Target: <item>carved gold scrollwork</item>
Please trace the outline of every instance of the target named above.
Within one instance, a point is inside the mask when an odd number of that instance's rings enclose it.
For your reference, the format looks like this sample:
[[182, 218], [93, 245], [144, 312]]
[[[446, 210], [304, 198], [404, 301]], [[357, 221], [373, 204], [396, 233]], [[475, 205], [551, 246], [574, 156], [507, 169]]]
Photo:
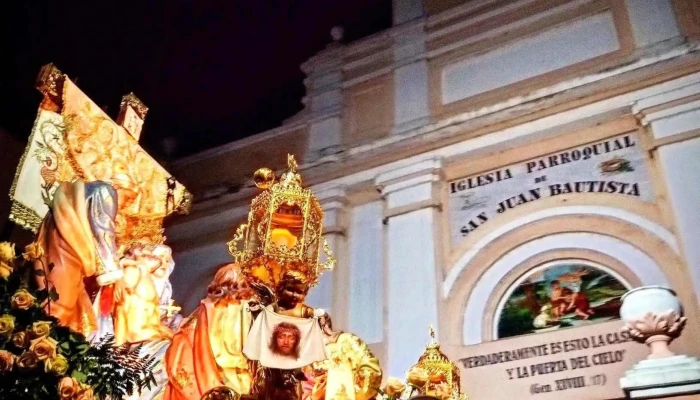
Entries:
[[248, 224], [241, 224], [237, 229], [232, 240], [227, 243], [229, 254], [234, 257], [236, 263], [241, 262], [241, 260], [244, 255], [239, 249], [239, 243], [243, 241], [247, 232]]
[[337, 260], [333, 256], [333, 254], [328, 243], [324, 237], [323, 242], [323, 251], [327, 258], [327, 260], [320, 264], [322, 271], [332, 271], [337, 264]]

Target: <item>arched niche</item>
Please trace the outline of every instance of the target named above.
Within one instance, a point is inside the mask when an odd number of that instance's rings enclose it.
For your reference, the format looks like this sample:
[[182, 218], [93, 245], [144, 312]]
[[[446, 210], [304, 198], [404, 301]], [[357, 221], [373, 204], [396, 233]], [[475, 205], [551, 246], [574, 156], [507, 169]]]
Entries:
[[[491, 326], [489, 337], [493, 340], [565, 329], [569, 327], [583, 326], [618, 319], [622, 295], [635, 286], [619, 270], [628, 272], [624, 265], [616, 262], [611, 266], [591, 260], [592, 257], [565, 257], [558, 255], [553, 259], [533, 266], [528, 262], [515, 269], [521, 270], [523, 266], [529, 267], [512, 283], [497, 300], [495, 291], [491, 298], [495, 304], [489, 304], [488, 308], [495, 310], [489, 318], [484, 320], [484, 326]], [[632, 275], [631, 279], [636, 281], [636, 277]]]
[[520, 216], [518, 220], [501, 221], [500, 225], [489, 226], [487, 236], [494, 232], [499, 232], [486, 242], [465, 251], [450, 268], [443, 286], [443, 329], [445, 340], [454, 344], [471, 345], [494, 339], [494, 321], [497, 308], [506, 291], [529, 269], [539, 264], [570, 257], [602, 265], [614, 272], [631, 286], [646, 284], [666, 284], [692, 293], [673, 233], [661, 224], [645, 215], [631, 215], [628, 206], [617, 212], [614, 207], [597, 205], [590, 207], [585, 206], [561, 210], [533, 210], [537, 218], [529, 214]]

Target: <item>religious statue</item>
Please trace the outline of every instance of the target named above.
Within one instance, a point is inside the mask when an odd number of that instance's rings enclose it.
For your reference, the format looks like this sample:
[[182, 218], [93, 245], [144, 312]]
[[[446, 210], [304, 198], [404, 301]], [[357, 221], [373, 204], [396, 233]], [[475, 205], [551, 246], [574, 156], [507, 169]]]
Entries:
[[[220, 268], [208, 290], [208, 294], [194, 314], [184, 320], [166, 353], [165, 362], [169, 381], [162, 396], [164, 400], [184, 400], [236, 395], [264, 400], [301, 400], [303, 396], [302, 382], [316, 378], [316, 398], [343, 399], [368, 399], [375, 395], [381, 375], [380, 367], [363, 342], [352, 334], [331, 332], [330, 318], [324, 310], [312, 308], [304, 302], [309, 291], [317, 283], [322, 273], [333, 268], [335, 261], [323, 237], [323, 209], [311, 191], [304, 188], [293, 156], [288, 157], [289, 170], [277, 182], [273, 171], [263, 168], [254, 173], [255, 184], [264, 191], [252, 201], [247, 223], [239, 227], [228, 248], [236, 263]], [[334, 355], [337, 363], [327, 365], [329, 353]], [[305, 374], [304, 369], [310, 366], [317, 377]], [[327, 255], [326, 262], [318, 261], [322, 251]], [[327, 331], [324, 335], [321, 320]]]
[[351, 333], [339, 331], [333, 331], [331, 318], [328, 314], [320, 319], [323, 326], [324, 342], [326, 347], [327, 359], [304, 368], [309, 381], [304, 383], [304, 400], [366, 400], [374, 398], [377, 394], [382, 380], [382, 370], [377, 359], [362, 339]]
[[180, 314], [181, 308], [177, 306], [172, 298], [172, 285], [170, 281], [170, 276], [174, 270], [175, 264], [172, 255], [172, 251], [170, 247], [165, 245], [157, 245], [153, 251], [153, 256], [158, 257], [161, 261], [161, 267], [154, 271], [153, 278], [159, 298], [159, 304], [161, 323], [174, 331], [178, 329], [184, 317]]
[[[117, 252], [114, 233], [114, 221], [117, 210], [118, 195], [112, 186], [103, 182], [94, 182], [86, 183], [79, 180], [69, 183], [61, 183], [55, 192], [50, 205], [51, 212], [47, 214], [38, 232], [37, 241], [44, 250], [44, 256], [35, 262], [35, 269], [45, 270], [43, 274], [35, 276], [38, 285], [41, 290], [48, 284], [57, 291], [58, 299], [52, 302], [49, 311], [63, 325], [87, 335], [96, 329], [97, 325], [90, 298], [84, 284], [84, 278], [96, 275], [98, 284], [107, 286], [121, 277], [122, 271], [117, 265]], [[129, 197], [123, 195], [120, 200], [129, 202]]]
[[[277, 296], [277, 302], [273, 304], [274, 311], [279, 314], [299, 318], [312, 318], [318, 311], [304, 303], [306, 297], [310, 288], [310, 283], [304, 275], [296, 271], [290, 270], [283, 274]], [[323, 314], [323, 309], [319, 311]]]
[[105, 288], [121, 280], [123, 272], [119, 262], [120, 254], [136, 242], [158, 244], [163, 242], [162, 219], [174, 211], [187, 213], [192, 196], [138, 145], [137, 123], [128, 131], [122, 126], [126, 114], [143, 122], [148, 109], [132, 94], [122, 99], [121, 115], [122, 125], [114, 122], [65, 75], [50, 63], [42, 68], [36, 84], [43, 97], [33, 129], [10, 191], [12, 201], [10, 219], [19, 225], [38, 233], [36, 241], [45, 254], [35, 261], [36, 281], [40, 288], [54, 289], [58, 297], [47, 309], [62, 324], [87, 335], [96, 332], [98, 314], [90, 301], [95, 293], [88, 293], [85, 282]]
[[170, 339], [173, 335], [172, 331], [161, 323], [160, 296], [156, 287], [156, 275], [164, 276], [169, 266], [163, 259], [154, 253], [165, 245], [154, 246], [143, 244], [134, 244], [120, 261], [124, 274], [123, 278], [115, 283], [114, 292], [114, 308], [113, 312], [115, 345]]
[[165, 389], [164, 400], [180, 400], [199, 399], [207, 392], [217, 387], [226, 386], [241, 394], [249, 394], [252, 388], [254, 368], [242, 352], [253, 318], [253, 312], [259, 311], [254, 291], [250, 289], [241, 274], [238, 264], [229, 264], [218, 270], [213, 281], [209, 286], [207, 296], [193, 314], [184, 320], [165, 356], [166, 369], [170, 380]]
[[[168, 279], [173, 267], [171, 250], [164, 244], [163, 219], [173, 213], [188, 213], [192, 198], [188, 191], [145, 151], [138, 142], [148, 108], [132, 94], [123, 97], [118, 122], [114, 121], [55, 66], [49, 64], [42, 68], [36, 87], [44, 95], [34, 126], [10, 191], [12, 201], [10, 219], [18, 225], [37, 233], [36, 244], [40, 250], [35, 262], [36, 281], [40, 288], [48, 287], [50, 300], [46, 309], [64, 325], [95, 340], [114, 333], [116, 342], [138, 346], [140, 355], [149, 355], [161, 361], [173, 334], [161, 321], [164, 313], [169, 323], [175, 322]], [[167, 379], [158, 364], [155, 368], [156, 386], [137, 395], [140, 400], [153, 400]]]
[[257, 317], [250, 331], [249, 336], [244, 352], [248, 358], [259, 362], [260, 366], [257, 372], [255, 392], [260, 400], [284, 399], [289, 400], [302, 400], [302, 383], [306, 378], [301, 368], [326, 358], [321, 329], [317, 318], [327, 314], [321, 309], [314, 309], [304, 303], [311, 284], [306, 276], [294, 270], [289, 270], [282, 275], [275, 298], [275, 302], [263, 310], [263, 314]]

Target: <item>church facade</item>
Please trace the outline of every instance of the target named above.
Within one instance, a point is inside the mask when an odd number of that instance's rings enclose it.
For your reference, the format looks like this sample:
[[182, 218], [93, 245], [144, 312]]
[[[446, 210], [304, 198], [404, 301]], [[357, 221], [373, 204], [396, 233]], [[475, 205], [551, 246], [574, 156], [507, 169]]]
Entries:
[[700, 42], [700, 3], [690, 0], [482, 0], [465, 1], [394, 1], [394, 27], [349, 45], [336, 41], [301, 66], [307, 76], [304, 110], [275, 129], [180, 160], [171, 166], [172, 173], [196, 195], [193, 213], [168, 227], [167, 237], [175, 252], [174, 293], [188, 312], [196, 307], [218, 267], [232, 261], [225, 245], [246, 219], [250, 200], [258, 192], [250, 177], [260, 167], [283, 168], [287, 153], [296, 154], [303, 177], [325, 208], [325, 235], [339, 262], [334, 272], [325, 274], [309, 296], [309, 304], [329, 310], [336, 326], [361, 336], [381, 359], [387, 375], [403, 376], [428, 343], [428, 325], [435, 324], [443, 350], [460, 366], [465, 390], [472, 400], [561, 397], [561, 389], [574, 399], [622, 398], [618, 380], [647, 350], [620, 331], [619, 311], [622, 293], [642, 285], [665, 285], [675, 290], [688, 318], [686, 333], [673, 344], [680, 353], [700, 356], [700, 348], [692, 339], [700, 328]]

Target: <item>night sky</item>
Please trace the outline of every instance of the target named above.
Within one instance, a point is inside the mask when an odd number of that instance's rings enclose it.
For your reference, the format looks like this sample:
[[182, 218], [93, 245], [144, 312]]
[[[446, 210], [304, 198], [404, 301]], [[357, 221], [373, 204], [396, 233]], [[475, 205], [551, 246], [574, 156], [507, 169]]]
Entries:
[[79, 87], [100, 106], [106, 106], [111, 117], [116, 118], [121, 97], [132, 90], [150, 109], [141, 139], [142, 144], [155, 155], [162, 155], [161, 141], [168, 137], [177, 138], [179, 144], [175, 156], [181, 157], [273, 128], [302, 108], [301, 99], [305, 92], [300, 64], [330, 43], [330, 29], [336, 25], [344, 26], [346, 43], [387, 28], [391, 23], [391, 0], [208, 0], [70, 1], [6, 0], [0, 3], [0, 127], [22, 140], [28, 136], [42, 95], [33, 87], [40, 67], [51, 62], [78, 83]]

